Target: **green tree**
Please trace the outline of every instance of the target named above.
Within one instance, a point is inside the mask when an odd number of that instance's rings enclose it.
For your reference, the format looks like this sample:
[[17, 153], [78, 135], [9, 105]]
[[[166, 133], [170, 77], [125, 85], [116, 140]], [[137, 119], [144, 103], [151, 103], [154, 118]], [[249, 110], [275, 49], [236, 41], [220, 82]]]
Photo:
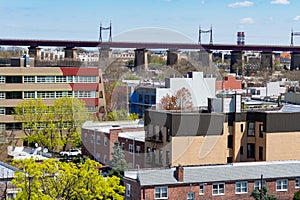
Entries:
[[114, 143], [112, 157], [114, 158], [111, 160], [109, 164], [112, 169], [110, 173], [110, 175], [115, 175], [123, 179], [124, 171], [129, 168], [129, 166], [125, 159], [125, 156], [123, 151], [120, 146], [120, 144], [118, 141]]
[[256, 189], [252, 191], [251, 195], [249, 196], [252, 197], [256, 200], [276, 200], [278, 199], [273, 195], [267, 194], [268, 190], [267, 187], [263, 186], [262, 189], [262, 199], [261, 199], [261, 195], [260, 191]]
[[123, 199], [124, 187], [120, 185], [120, 179], [115, 176], [105, 178], [100, 175], [100, 171], [98, 170], [101, 165], [93, 160], [88, 159], [83, 163], [77, 165], [73, 163], [65, 162], [60, 162], [53, 159], [46, 160], [40, 163], [36, 163], [33, 159], [23, 160], [15, 161], [14, 165], [23, 171], [15, 172], [15, 177], [12, 182], [21, 190], [17, 195], [17, 199], [22, 199], [35, 200], [40, 199], [45, 200], [68, 199], [76, 199], [80, 200], [91, 199]]
[[294, 195], [293, 200], [300, 200], [300, 191], [298, 191], [294, 193]]
[[132, 113], [127, 113], [129, 112], [123, 109], [120, 110], [114, 110], [107, 115], [107, 119], [108, 121], [112, 121], [129, 120], [134, 120], [138, 119], [138, 114]]
[[81, 142], [80, 137], [81, 131], [80, 127], [85, 120], [89, 119], [89, 115], [87, 111], [83, 102], [76, 98], [63, 97], [56, 100], [55, 101], [53, 106], [46, 106], [41, 99], [34, 99], [26, 100], [18, 105], [14, 110], [14, 116], [16, 120], [23, 122], [23, 129], [26, 136], [27, 141], [32, 144], [37, 143], [42, 147], [46, 147], [52, 151], [56, 147], [61, 147], [65, 149], [67, 145], [74, 146], [80, 146]]

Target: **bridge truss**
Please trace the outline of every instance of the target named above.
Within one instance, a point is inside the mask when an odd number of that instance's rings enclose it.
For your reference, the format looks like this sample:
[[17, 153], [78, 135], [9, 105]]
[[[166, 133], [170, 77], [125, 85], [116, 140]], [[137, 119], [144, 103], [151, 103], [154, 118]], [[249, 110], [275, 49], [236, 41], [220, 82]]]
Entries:
[[213, 34], [212, 25], [209, 30], [203, 30], [202, 31], [201, 26], [199, 26], [199, 32], [198, 37], [199, 35], [198, 40], [198, 44], [201, 44], [201, 35], [204, 34], [210, 34], [210, 40], [209, 44], [212, 45], [213, 45], [213, 41], [212, 32]]

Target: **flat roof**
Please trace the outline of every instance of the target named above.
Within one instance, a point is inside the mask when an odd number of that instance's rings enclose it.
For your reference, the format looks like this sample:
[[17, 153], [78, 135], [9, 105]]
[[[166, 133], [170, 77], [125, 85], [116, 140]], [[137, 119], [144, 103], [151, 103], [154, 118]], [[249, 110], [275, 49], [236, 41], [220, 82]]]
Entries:
[[83, 129], [86, 129], [94, 131], [98, 131], [106, 133], [109, 133], [111, 129], [131, 128], [135, 128], [144, 127], [144, 122], [141, 120], [135, 120], [129, 121], [129, 120], [127, 121], [110, 121], [100, 122], [86, 121], [82, 126]]
[[6, 163], [0, 161], [0, 178], [14, 178], [14, 175], [15, 171], [19, 171], [20, 170]]
[[118, 137], [120, 137], [133, 140], [138, 141], [145, 142], [145, 131], [131, 131], [129, 132], [120, 132], [118, 133]]
[[141, 186], [162, 185], [169, 185], [181, 183], [185, 184], [196, 183], [226, 182], [229, 182], [243, 180], [260, 180], [262, 174], [264, 179], [288, 178], [300, 177], [300, 161], [277, 161], [275, 162], [249, 162], [220, 165], [192, 166], [183, 166], [184, 170], [184, 177], [183, 182], [178, 182], [174, 175], [175, 167], [170, 168], [158, 169], [144, 169], [129, 171], [125, 171], [125, 177], [132, 179], [139, 179]]

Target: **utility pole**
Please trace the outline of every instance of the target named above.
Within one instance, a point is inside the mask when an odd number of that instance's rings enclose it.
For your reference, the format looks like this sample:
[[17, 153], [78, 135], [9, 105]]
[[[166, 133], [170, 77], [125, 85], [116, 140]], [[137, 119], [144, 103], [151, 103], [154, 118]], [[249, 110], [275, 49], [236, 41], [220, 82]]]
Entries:
[[263, 174], [261, 174], [260, 185], [260, 200], [263, 200]]

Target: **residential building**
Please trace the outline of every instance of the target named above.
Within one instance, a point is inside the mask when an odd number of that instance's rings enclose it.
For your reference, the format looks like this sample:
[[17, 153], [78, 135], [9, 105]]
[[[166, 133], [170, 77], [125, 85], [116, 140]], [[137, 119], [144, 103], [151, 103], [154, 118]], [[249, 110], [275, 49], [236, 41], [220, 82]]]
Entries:
[[90, 157], [103, 164], [108, 164], [112, 159], [113, 148], [116, 142], [118, 142], [124, 153], [125, 159], [130, 166], [134, 168], [140, 168], [144, 166], [144, 151], [145, 135], [143, 123], [140, 119], [135, 121], [122, 121], [100, 122], [91, 122], [89, 121], [83, 124], [82, 129], [82, 154]]
[[11, 199], [15, 198], [18, 191], [18, 190], [11, 182], [11, 181], [14, 177], [14, 173], [17, 171], [19, 171], [18, 169], [12, 166], [2, 162], [0, 162], [0, 198], [3, 199]]
[[300, 123], [299, 125], [300, 110], [293, 107], [284, 106], [281, 110], [269, 111], [248, 111], [224, 113], [217, 113], [205, 111], [174, 111], [152, 110], [146, 110], [145, 115], [145, 130], [146, 134], [145, 139], [145, 167], [162, 167], [182, 165], [222, 164], [236, 162], [291, 160], [300, 160], [299, 148], [300, 138]]
[[106, 107], [104, 90], [101, 70], [95, 67], [44, 67], [35, 67], [33, 59], [25, 57], [26, 58], [21, 58], [11, 59], [9, 65], [5, 64], [0, 69], [0, 129], [4, 130], [21, 129], [21, 122], [15, 120], [13, 116], [14, 107], [21, 103], [27, 99], [32, 99], [41, 98], [46, 105], [52, 105], [57, 98], [64, 97], [75, 97], [84, 101], [88, 110], [98, 118], [102, 118], [105, 114]]
[[222, 81], [216, 81], [216, 91], [225, 90], [241, 90], [242, 88], [242, 80], [238, 80], [237, 81], [236, 76], [225, 76]]
[[126, 189], [124, 197], [127, 200], [132, 199], [136, 200], [169, 199], [181, 199], [196, 200], [213, 199], [218, 200], [224, 199], [229, 200], [233, 199], [246, 200], [251, 199], [250, 195], [254, 189], [260, 189], [262, 185], [268, 187], [268, 193], [276, 197], [281, 200], [288, 200], [293, 198], [294, 193], [300, 190], [300, 161], [279, 161], [277, 162], [258, 162], [238, 163], [223, 165], [187, 166], [180, 166], [168, 168], [144, 169], [139, 170], [125, 171], [124, 182]]

